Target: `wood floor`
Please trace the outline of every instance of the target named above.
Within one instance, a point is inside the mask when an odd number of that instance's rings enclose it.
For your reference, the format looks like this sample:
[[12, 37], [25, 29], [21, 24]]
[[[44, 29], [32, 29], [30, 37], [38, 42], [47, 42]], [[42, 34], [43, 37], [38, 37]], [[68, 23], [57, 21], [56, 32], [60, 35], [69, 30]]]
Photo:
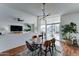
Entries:
[[[64, 44], [61, 42], [61, 43], [64, 53], [65, 56], [79, 56], [79, 47], [75, 47]], [[16, 56], [16, 54], [21, 52], [25, 50], [25, 45], [23, 45], [18, 47], [2, 52], [4, 53], [0, 53], [0, 56]]]
[[71, 46], [73, 45], [62, 44], [63, 49], [65, 57], [66, 56], [79, 56], [79, 47]]
[[18, 47], [17, 47], [3, 52], [1, 54], [0, 52], [0, 56], [15, 56], [16, 54], [21, 52], [25, 50], [25, 45], [23, 45]]

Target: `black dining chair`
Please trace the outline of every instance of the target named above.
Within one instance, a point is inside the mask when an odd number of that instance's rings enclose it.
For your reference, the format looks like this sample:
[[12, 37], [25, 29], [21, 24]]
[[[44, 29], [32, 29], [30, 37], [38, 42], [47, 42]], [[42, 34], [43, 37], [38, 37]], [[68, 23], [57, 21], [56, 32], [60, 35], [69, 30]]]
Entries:
[[[36, 54], [36, 51], [36, 50], [40, 48], [36, 45], [34, 44], [31, 45], [28, 41], [26, 41], [26, 45], [28, 49], [32, 52], [32, 55]], [[38, 55], [40, 53], [38, 52], [37, 52]], [[35, 53], [34, 54], [34, 52], [35, 52]]]

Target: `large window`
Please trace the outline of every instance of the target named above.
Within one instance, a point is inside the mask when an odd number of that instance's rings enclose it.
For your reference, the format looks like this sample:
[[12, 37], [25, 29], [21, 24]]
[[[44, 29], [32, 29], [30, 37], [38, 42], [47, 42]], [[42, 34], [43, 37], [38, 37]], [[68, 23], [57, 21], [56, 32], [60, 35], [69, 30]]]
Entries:
[[[59, 27], [60, 29], [60, 24], [59, 23], [56, 23], [52, 24], [48, 24], [47, 27], [47, 38], [48, 40], [52, 38], [56, 38], [58, 41], [60, 38], [60, 31]], [[41, 25], [41, 31], [45, 32], [45, 25]]]

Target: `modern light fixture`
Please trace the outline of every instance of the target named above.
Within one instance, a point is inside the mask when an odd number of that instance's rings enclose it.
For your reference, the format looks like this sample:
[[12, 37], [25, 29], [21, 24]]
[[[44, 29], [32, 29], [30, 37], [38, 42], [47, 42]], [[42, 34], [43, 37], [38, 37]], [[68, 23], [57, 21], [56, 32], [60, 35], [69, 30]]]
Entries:
[[[42, 16], [37, 16], [37, 32], [42, 34], [43, 35], [42, 42], [43, 42], [45, 38], [47, 41], [47, 22], [46, 17], [50, 16], [50, 14], [47, 14], [46, 11], [46, 3], [42, 3]], [[41, 27], [43, 24], [45, 28], [43, 28], [45, 29], [41, 31]]]
[[43, 10], [42, 8], [43, 14], [43, 20], [45, 20], [45, 3], [43, 3]]
[[46, 3], [42, 3], [42, 8], [43, 16], [42, 14], [43, 18], [40, 18], [40, 20], [43, 19], [43, 20], [48, 16], [50, 16], [50, 14], [46, 14], [46, 8], [45, 10], [46, 6]]
[[47, 20], [45, 18], [49, 15], [46, 15], [45, 8], [45, 3], [43, 3], [43, 7], [42, 10], [43, 14], [43, 18], [42, 21], [43, 21], [45, 26], [45, 30], [44, 35], [45, 39], [47, 39]]

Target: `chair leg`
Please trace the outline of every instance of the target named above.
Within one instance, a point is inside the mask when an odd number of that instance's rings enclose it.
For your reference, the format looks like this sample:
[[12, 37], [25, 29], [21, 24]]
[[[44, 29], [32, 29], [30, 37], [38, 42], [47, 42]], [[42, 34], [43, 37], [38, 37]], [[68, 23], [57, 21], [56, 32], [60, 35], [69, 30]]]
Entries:
[[55, 49], [56, 51], [56, 47], [55, 45]]
[[50, 47], [49, 46], [49, 51], [52, 56], [52, 52]]
[[36, 55], [35, 54], [35, 51], [32, 51], [32, 56]]
[[52, 45], [52, 56], [54, 53], [54, 49], [56, 52], [56, 46], [54, 45]]
[[45, 53], [45, 57], [47, 54], [47, 48], [46, 46]]
[[55, 48], [56, 51], [56, 47], [55, 44], [53, 45]]
[[38, 55], [39, 57], [39, 49], [37, 53]]
[[52, 52], [52, 56], [53, 54], [53, 47], [52, 45], [52, 51], [51, 49]]

